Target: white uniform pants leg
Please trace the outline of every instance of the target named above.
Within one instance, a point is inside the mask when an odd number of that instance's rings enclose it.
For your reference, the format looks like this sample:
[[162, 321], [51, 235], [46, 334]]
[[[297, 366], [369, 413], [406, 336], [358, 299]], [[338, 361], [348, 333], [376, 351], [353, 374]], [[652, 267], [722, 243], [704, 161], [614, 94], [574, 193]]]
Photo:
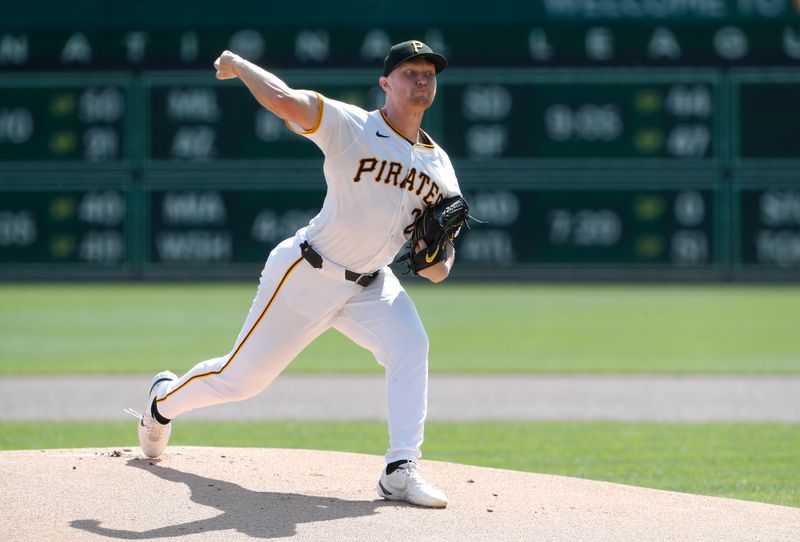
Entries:
[[362, 289], [351, 282], [337, 281], [320, 273], [301, 258], [297, 239], [288, 239], [273, 250], [263, 270], [258, 291], [246, 320], [231, 352], [224, 356], [201, 362], [164, 390], [157, 400], [158, 413], [170, 420], [197, 408], [246, 399], [263, 391], [306, 346], [330, 326], [339, 307], [355, 293]]
[[428, 338], [413, 302], [392, 272], [385, 267], [375, 282], [348, 301], [334, 321], [332, 326], [357, 344], [371, 351], [377, 360], [386, 370], [386, 389], [387, 411], [390, 446], [385, 456], [387, 463], [402, 460], [415, 460], [419, 458], [424, 435], [424, 426], [427, 410], [428, 360]]

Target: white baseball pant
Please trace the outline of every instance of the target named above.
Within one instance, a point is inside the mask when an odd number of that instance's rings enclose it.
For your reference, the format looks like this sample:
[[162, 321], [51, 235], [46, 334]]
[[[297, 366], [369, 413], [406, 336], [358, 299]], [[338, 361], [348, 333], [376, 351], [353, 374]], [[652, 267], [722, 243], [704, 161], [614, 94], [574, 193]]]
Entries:
[[387, 462], [419, 459], [427, 408], [428, 361], [428, 338], [413, 302], [390, 269], [386, 266], [369, 286], [362, 287], [338, 275], [315, 268], [302, 258], [299, 246], [303, 239], [299, 234], [280, 243], [271, 253], [262, 272], [258, 291], [246, 320], [231, 352], [224, 356], [203, 361], [163, 390], [157, 401], [158, 412], [169, 420], [198, 408], [250, 398], [262, 392], [308, 344], [330, 327], [337, 329], [357, 344], [371, 351], [379, 364], [385, 368], [389, 447], [385, 456]]

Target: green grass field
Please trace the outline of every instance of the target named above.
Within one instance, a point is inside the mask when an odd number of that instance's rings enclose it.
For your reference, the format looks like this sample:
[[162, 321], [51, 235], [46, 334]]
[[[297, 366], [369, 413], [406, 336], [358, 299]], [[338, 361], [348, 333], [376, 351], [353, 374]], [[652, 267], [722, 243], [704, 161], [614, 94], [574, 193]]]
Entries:
[[[425, 458], [429, 459], [542, 473], [549, 473], [699, 494], [721, 496], [800, 507], [800, 427], [792, 424], [719, 423], [687, 424], [600, 422], [490, 422], [438, 423], [430, 422], [426, 431]], [[246, 422], [207, 423], [195, 422], [177, 423], [170, 444], [235, 447], [276, 447], [350, 451], [382, 455], [387, 438], [384, 422], [327, 421], [312, 423]], [[0, 422], [0, 449], [21, 449], [99, 447], [138, 449], [133, 422], [36, 422]]]
[[[449, 284], [426, 286], [415, 284], [409, 288], [431, 338], [431, 370], [435, 372], [519, 372], [800, 374], [800, 288], [733, 285], [609, 285]], [[769, 423], [676, 424], [603, 422], [476, 422], [472, 423], [428, 423], [424, 450], [427, 458], [503, 468], [567, 475], [702, 494], [725, 496], [800, 507], [800, 425]], [[255, 284], [105, 284], [2, 284], [0, 288], [0, 374], [151, 373], [167, 368], [183, 373], [198, 361], [228, 352], [255, 295]], [[305, 422], [180, 423], [171, 442], [176, 445], [297, 447], [383, 454], [387, 432], [384, 422]], [[136, 446], [132, 422], [0, 422], [0, 449]], [[381, 370], [367, 353], [332, 331], [318, 339], [290, 367], [290, 371], [321, 372], [365, 372]]]
[[[732, 285], [659, 286], [483, 284], [457, 283], [432, 286], [415, 285], [409, 288], [431, 338], [431, 372], [441, 372], [800, 373], [800, 288]], [[0, 373], [156, 372], [167, 367], [182, 373], [199, 361], [228, 353], [255, 295], [255, 284], [136, 284], [6, 284], [0, 286]], [[340, 372], [381, 371], [370, 355], [332, 330], [316, 341], [290, 366], [289, 371]]]

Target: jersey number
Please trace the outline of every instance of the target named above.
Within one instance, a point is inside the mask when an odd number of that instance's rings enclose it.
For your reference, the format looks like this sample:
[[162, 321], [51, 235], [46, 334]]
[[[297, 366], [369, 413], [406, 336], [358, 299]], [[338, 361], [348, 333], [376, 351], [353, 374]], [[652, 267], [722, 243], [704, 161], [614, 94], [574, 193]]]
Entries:
[[403, 230], [406, 235], [411, 235], [414, 229], [414, 225], [416, 221], [422, 213], [422, 209], [416, 208], [412, 211], [413, 218], [412, 222]]

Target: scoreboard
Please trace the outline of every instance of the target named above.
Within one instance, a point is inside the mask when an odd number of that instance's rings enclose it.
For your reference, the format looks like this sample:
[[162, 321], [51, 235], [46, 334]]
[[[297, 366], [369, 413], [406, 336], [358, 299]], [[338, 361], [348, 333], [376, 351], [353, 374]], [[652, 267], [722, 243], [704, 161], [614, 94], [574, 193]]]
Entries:
[[[642, 188], [632, 184], [578, 189], [555, 185], [532, 188], [510, 188], [469, 192], [476, 213], [485, 209], [484, 216], [491, 216], [489, 223], [465, 236], [459, 248], [459, 261], [488, 266], [541, 266], [578, 267], [587, 264], [608, 269], [618, 267], [708, 271], [720, 265], [719, 246], [719, 197], [711, 187], [699, 188], [695, 185]], [[503, 209], [496, 215], [491, 211]]]
[[772, 162], [798, 162], [800, 158], [800, 145], [798, 121], [800, 121], [800, 110], [797, 106], [797, 98], [800, 94], [800, 69], [792, 71], [743, 71], [734, 74], [731, 81], [732, 101], [737, 105], [733, 108], [734, 130], [732, 139], [734, 144], [733, 157], [737, 161], [760, 162], [767, 166]]
[[155, 182], [146, 192], [148, 216], [146, 227], [149, 232], [146, 262], [148, 273], [162, 274], [180, 272], [192, 266], [203, 265], [223, 271], [239, 265], [241, 269], [261, 268], [270, 250], [281, 241], [291, 236], [317, 214], [325, 195], [324, 190], [319, 184], [300, 179], [291, 184], [278, 181], [270, 184], [270, 188], [255, 186], [244, 177], [238, 185], [234, 179], [223, 189], [219, 178], [211, 176], [201, 185], [183, 185], [178, 182]]
[[129, 263], [132, 257], [130, 250], [132, 230], [127, 194], [120, 179], [109, 177], [96, 184], [87, 183], [80, 175], [67, 179], [62, 177], [59, 183], [43, 184], [20, 181], [17, 186], [0, 191], [0, 250], [3, 274], [13, 276], [23, 273], [32, 276], [52, 276], [52, 270], [57, 268], [61, 277], [126, 277], [129, 273]]
[[0, 78], [0, 164], [4, 167], [14, 167], [24, 164], [66, 163], [71, 162], [90, 164], [101, 162], [121, 162], [130, 156], [128, 133], [132, 130], [128, 120], [132, 102], [130, 95], [131, 87], [126, 77], [100, 76], [92, 77], [63, 76], [29, 78], [20, 76]]
[[800, 264], [800, 175], [795, 171], [790, 173], [776, 174], [765, 180], [763, 170], [742, 171], [735, 180], [736, 187], [734, 204], [739, 220], [735, 225], [734, 240], [734, 259], [735, 265], [744, 269], [758, 269], [761, 275], [769, 276], [782, 275], [781, 271], [796, 270]]
[[[453, 69], [440, 84], [438, 100], [426, 118], [426, 128], [456, 161], [504, 160], [498, 167], [523, 160], [533, 167], [561, 162], [602, 160], [644, 165], [657, 161], [716, 164], [724, 160], [723, 91], [719, 76], [710, 71], [657, 71], [643, 75], [623, 70], [505, 72], [501, 74], [467, 72]], [[0, 84], [0, 168], [76, 165], [88, 168], [118, 164], [130, 166], [165, 165], [171, 162], [204, 162], [207, 166], [244, 167], [275, 165], [276, 160], [320, 160], [320, 154], [314, 145], [288, 131], [282, 121], [261, 107], [241, 84], [214, 81], [207, 73], [151, 75], [136, 81], [93, 74], [79, 79], [36, 76], [17, 76]], [[382, 95], [372, 73], [286, 73], [288, 84], [314, 88], [330, 98], [343, 100], [371, 109], [381, 106]], [[786, 147], [783, 157], [791, 158], [800, 130], [787, 116], [776, 131], [752, 129], [760, 138], [742, 141], [751, 155], [762, 145], [774, 152]], [[770, 105], [783, 98], [787, 106], [796, 86], [775, 84], [745, 87], [748, 111], [762, 111], [760, 119], [771, 121]], [[753, 122], [755, 114], [747, 114], [742, 122]], [[775, 145], [769, 137], [781, 137]]]
[[376, 81], [389, 44], [416, 36], [446, 54], [451, 66], [439, 77], [437, 101], [426, 115], [424, 129], [450, 154], [474, 216], [482, 220], [459, 238], [456, 277], [576, 277], [748, 279], [800, 279], [800, 9], [788, 0], [715, 0], [692, 2], [554, 0], [487, 14], [477, 2], [465, 1], [462, 12], [446, 14], [432, 5], [429, 26], [421, 29], [405, 15], [397, 18], [375, 3], [362, 3], [372, 19], [337, 21], [332, 12], [305, 23], [299, 8], [288, 7], [283, 21], [270, 21], [254, 1], [232, 1], [253, 11], [252, 21], [243, 14], [201, 19], [202, 7], [184, 11], [177, 0], [157, 26], [141, 19], [131, 6], [117, 6], [108, 15], [115, 24], [76, 24], [77, 13], [50, 1], [54, 18], [46, 23], [17, 14], [0, 26], [0, 277], [249, 277], [260, 268], [270, 249], [317, 214], [325, 194], [321, 153], [314, 144], [286, 129], [282, 121], [260, 107], [240, 81], [217, 81], [210, 65], [222, 49], [231, 49], [274, 71], [292, 87], [314, 89], [329, 97], [375, 110], [385, 98]]
[[[142, 88], [147, 118], [162, 119], [160, 123], [145, 131], [144, 159], [149, 162], [200, 161], [228, 162], [226, 167], [250, 167], [253, 161], [266, 165], [277, 160], [302, 159], [321, 163], [321, 154], [313, 144], [290, 132], [281, 120], [260, 106], [241, 83], [217, 82], [208, 73], [201, 74], [148, 76]], [[325, 76], [301, 75], [287, 74], [287, 83], [294, 86], [313, 88], [328, 97], [354, 103], [370, 109], [378, 108], [379, 89], [375, 83], [375, 78], [362, 73], [352, 76], [336, 73]]]
[[502, 158], [542, 161], [586, 159], [623, 160], [629, 163], [659, 159], [674, 161], [716, 161], [721, 159], [719, 124], [720, 82], [714, 73], [698, 71], [638, 73], [620, 70], [614, 71], [595, 70], [588, 73], [577, 71], [546, 71], [487, 74], [456, 74], [443, 85], [443, 113], [446, 120], [443, 136], [452, 157], [473, 159]]
[[[50, 263], [77, 273], [95, 269], [107, 275], [124, 274], [132, 260], [139, 260], [143, 276], [174, 276], [201, 267], [228, 275], [261, 266], [271, 248], [306, 224], [317, 213], [325, 194], [317, 179], [298, 179], [290, 183], [278, 181], [259, 187], [248, 176], [234, 177], [219, 175], [200, 175], [202, 181], [189, 184], [173, 177], [153, 179], [142, 186], [28, 189], [3, 192], [3, 208], [0, 212], [0, 245], [4, 254], [4, 267], [42, 273]], [[598, 269], [626, 268], [667, 272], [674, 269], [678, 275], [712, 273], [720, 267], [720, 196], [716, 188], [699, 178], [697, 183], [682, 183], [669, 179], [645, 188], [632, 176], [623, 184], [575, 184], [565, 188], [557, 175], [549, 183], [521, 184], [518, 179], [508, 179], [491, 186], [466, 181], [463, 188], [475, 214], [488, 221], [458, 238], [459, 262], [476, 270], [497, 269], [510, 273], [526, 270], [591, 267]], [[136, 210], [129, 210], [127, 202], [140, 202]], [[745, 211], [753, 196], [746, 194]], [[762, 197], [783, 197], [783, 193], [771, 194]], [[752, 229], [768, 227], [760, 223]]]

